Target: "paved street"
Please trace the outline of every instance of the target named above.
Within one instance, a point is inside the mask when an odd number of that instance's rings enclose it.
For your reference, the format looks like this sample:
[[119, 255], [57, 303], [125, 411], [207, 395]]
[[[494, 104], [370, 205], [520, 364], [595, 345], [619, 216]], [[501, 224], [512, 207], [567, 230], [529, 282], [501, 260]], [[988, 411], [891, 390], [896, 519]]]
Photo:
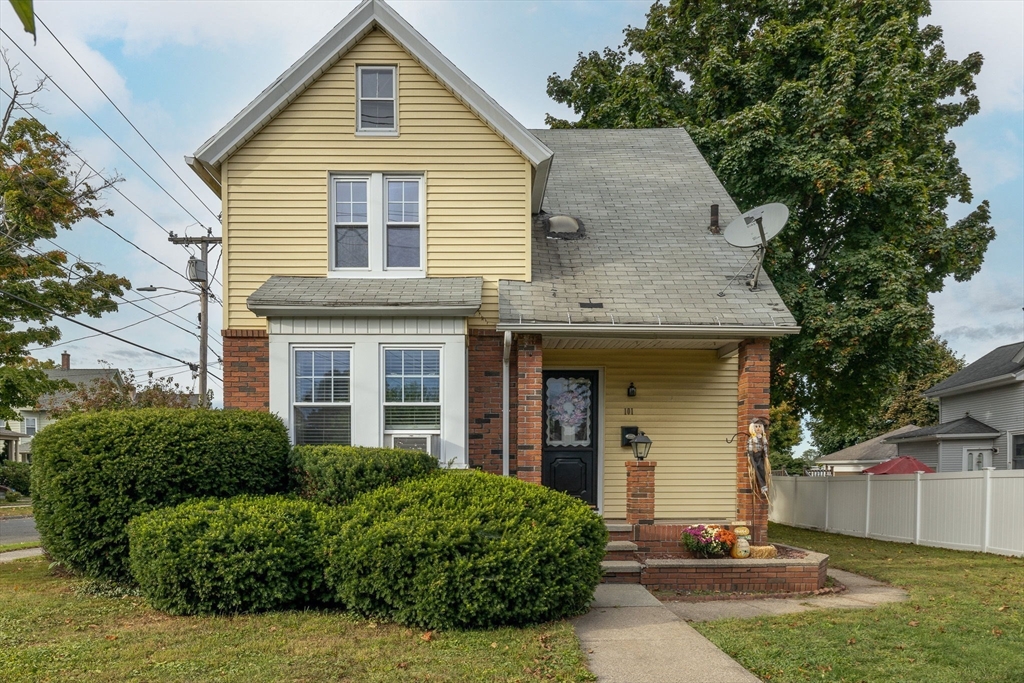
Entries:
[[19, 543], [38, 540], [39, 536], [36, 530], [34, 518], [29, 517], [24, 518], [6, 519], [0, 519], [0, 545]]

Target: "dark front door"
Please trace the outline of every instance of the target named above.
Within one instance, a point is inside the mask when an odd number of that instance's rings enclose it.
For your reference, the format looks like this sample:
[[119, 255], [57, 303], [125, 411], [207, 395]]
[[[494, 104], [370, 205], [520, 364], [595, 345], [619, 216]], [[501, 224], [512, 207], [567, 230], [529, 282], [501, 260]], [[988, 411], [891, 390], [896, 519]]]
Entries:
[[544, 485], [577, 497], [593, 506], [597, 506], [597, 442], [600, 437], [597, 432], [598, 376], [597, 371], [544, 371], [543, 429], [542, 436], [542, 481]]

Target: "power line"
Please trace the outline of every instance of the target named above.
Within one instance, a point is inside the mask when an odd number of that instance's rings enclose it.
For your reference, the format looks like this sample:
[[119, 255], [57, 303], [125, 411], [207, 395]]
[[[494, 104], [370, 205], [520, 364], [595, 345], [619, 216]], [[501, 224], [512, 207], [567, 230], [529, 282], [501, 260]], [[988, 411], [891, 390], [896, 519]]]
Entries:
[[[46, 255], [27, 244], [23, 246], [52, 264], [66, 271], [71, 275], [84, 279], [84, 276], [74, 271], [70, 268], [51, 259]], [[131, 302], [107, 288], [97, 284], [97, 287], [104, 291], [108, 294], [121, 299], [126, 303], [130, 303], [148, 314], [153, 315], [152, 311], [143, 307], [136, 303]], [[195, 332], [182, 327], [173, 322], [162, 317], [164, 314], [159, 314], [160, 319], [178, 329], [198, 338], [198, 334]], [[60, 250], [75, 257], [78, 262], [85, 263], [85, 261], [71, 252], [62, 249]], [[168, 313], [173, 313], [169, 309], [158, 303], [156, 304]], [[190, 322], [178, 314], [173, 314], [186, 322]]]
[[46, 307], [0, 289], [0, 294], [17, 300], [25, 304], [39, 309], [53, 316], [58, 317], [124, 343], [156, 355], [170, 359], [187, 366], [195, 372], [198, 368], [197, 364], [189, 362], [123, 338], [52, 310]]
[[0, 33], [6, 36], [17, 49], [43, 74], [44, 78], [53, 84], [87, 119], [141, 171], [176, 204], [190, 216], [193, 220], [202, 225], [201, 221], [186, 207], [179, 201], [137, 161], [98, 123], [25, 51], [4, 29], [0, 28]]
[[[153, 218], [120, 190], [111, 180], [106, 178], [57, 135], [55, 138], [64, 148], [78, 159], [97, 176], [168, 235], [173, 234]], [[185, 276], [138, 245], [127, 238], [119, 232], [94, 216], [88, 217], [148, 257], [188, 282], [195, 287]], [[33, 115], [23, 106], [15, 102], [15, 106], [20, 109], [31, 118], [42, 125], [41, 121]], [[59, 189], [48, 184], [48, 188], [60, 194], [70, 201], [76, 200]], [[23, 169], [44, 181], [33, 169]], [[9, 97], [14, 102], [13, 97], [0, 86], [0, 92]], [[185, 248], [191, 257], [191, 252]]]
[[[108, 332], [118, 332], [138, 325], [158, 317], [164, 314], [152, 314], [151, 316], [110, 331]], [[59, 341], [61, 345], [66, 345], [103, 335], [100, 334], [92, 334], [68, 340], [61, 339]], [[48, 349], [49, 347], [38, 347], [26, 350], [27, 353]], [[177, 308], [171, 310], [178, 311], [197, 302], [191, 301]]]
[[42, 19], [36, 16], [40, 23], [86, 76], [97, 88], [114, 108], [164, 164], [212, 216], [219, 221], [218, 216], [205, 203], [150, 142], [146, 137], [109, 96], [85, 68], [54, 33]]

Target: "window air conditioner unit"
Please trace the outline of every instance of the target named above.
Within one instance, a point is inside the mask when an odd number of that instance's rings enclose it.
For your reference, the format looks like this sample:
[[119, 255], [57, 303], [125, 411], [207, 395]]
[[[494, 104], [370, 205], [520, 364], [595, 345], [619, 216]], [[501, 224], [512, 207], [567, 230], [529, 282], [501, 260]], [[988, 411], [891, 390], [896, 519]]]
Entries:
[[408, 450], [418, 450], [436, 456], [440, 455], [440, 439], [438, 435], [420, 434], [394, 434], [389, 436], [389, 445], [391, 448]]

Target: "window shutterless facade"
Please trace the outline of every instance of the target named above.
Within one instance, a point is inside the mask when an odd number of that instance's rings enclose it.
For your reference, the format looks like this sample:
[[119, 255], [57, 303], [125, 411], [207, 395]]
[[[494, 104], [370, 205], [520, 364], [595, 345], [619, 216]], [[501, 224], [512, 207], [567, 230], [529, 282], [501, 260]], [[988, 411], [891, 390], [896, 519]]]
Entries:
[[357, 133], [366, 134], [397, 134], [398, 129], [397, 112], [397, 66], [357, 66]]
[[293, 436], [296, 444], [335, 444], [350, 445], [352, 440], [351, 419], [351, 351], [347, 349], [295, 349], [293, 361], [293, 385], [292, 406]]
[[37, 418], [33, 417], [24, 417], [24, 423], [25, 433], [30, 437], [34, 436], [37, 431]]
[[384, 348], [384, 383], [383, 400], [384, 434], [402, 433], [441, 434], [441, 349]]
[[339, 175], [331, 177], [331, 275], [347, 277], [425, 277], [424, 177], [418, 176], [372, 173], [364, 175]]

